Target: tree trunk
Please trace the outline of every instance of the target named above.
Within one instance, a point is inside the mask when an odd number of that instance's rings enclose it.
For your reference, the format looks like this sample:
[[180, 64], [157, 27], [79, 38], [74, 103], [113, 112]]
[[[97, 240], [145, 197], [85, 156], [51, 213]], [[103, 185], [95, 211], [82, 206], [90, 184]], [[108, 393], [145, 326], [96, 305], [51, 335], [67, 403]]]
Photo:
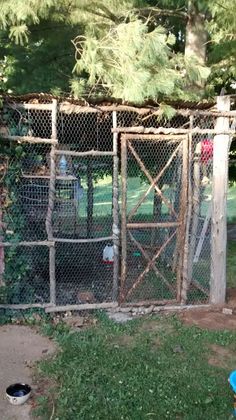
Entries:
[[[206, 65], [206, 45], [208, 37], [207, 32], [205, 28], [205, 18], [204, 14], [198, 12], [196, 3], [196, 0], [188, 0], [188, 21], [186, 27], [185, 55], [187, 57], [194, 56], [197, 60], [200, 65]], [[204, 82], [197, 82], [196, 87], [204, 88]]]

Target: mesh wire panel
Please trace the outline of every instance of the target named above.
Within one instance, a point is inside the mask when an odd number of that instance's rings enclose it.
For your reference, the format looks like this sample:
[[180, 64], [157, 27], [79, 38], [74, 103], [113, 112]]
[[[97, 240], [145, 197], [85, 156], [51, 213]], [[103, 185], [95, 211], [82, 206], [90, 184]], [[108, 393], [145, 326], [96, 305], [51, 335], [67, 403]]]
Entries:
[[[168, 302], [177, 298], [177, 283], [183, 281], [183, 272], [187, 270], [188, 281], [186, 303], [207, 303], [209, 296], [211, 248], [212, 148], [211, 136], [194, 134], [189, 153], [188, 180], [188, 199], [185, 204], [186, 211], [185, 248], [182, 241], [180, 250], [180, 227], [176, 224], [183, 221], [181, 196], [183, 177], [183, 142], [162, 138], [144, 140], [137, 136], [130, 139], [127, 154], [127, 275], [121, 291], [126, 302], [159, 301]], [[58, 112], [57, 121], [58, 144], [55, 159], [55, 191], [52, 215], [52, 233], [55, 240], [56, 303], [59, 305], [110, 302], [114, 294], [113, 265], [104, 260], [104, 248], [112, 248], [114, 157], [109, 153], [113, 151], [112, 112], [90, 112]], [[33, 246], [8, 246], [0, 250], [0, 281], [5, 282], [5, 287], [0, 287], [0, 303], [45, 303], [50, 302], [49, 247], [34, 243], [48, 240], [46, 221], [49, 206], [50, 170], [50, 144], [11, 143], [6, 143], [7, 161], [0, 159], [0, 168], [4, 165], [1, 187], [3, 213], [0, 234], [4, 242], [34, 242]], [[13, 136], [29, 136], [44, 139], [51, 138], [52, 130], [51, 111], [41, 110], [21, 110], [10, 107], [5, 110], [2, 120], [6, 132]], [[132, 127], [136, 126], [174, 128], [189, 128], [189, 118], [177, 115], [170, 120], [153, 115], [151, 109], [149, 113], [117, 111], [117, 127]], [[214, 117], [194, 117], [193, 127], [213, 129], [216, 121]], [[117, 168], [119, 176], [119, 194], [121, 191], [121, 164]], [[187, 266], [182, 261], [187, 248]], [[118, 157], [121, 158], [120, 142], [118, 144]], [[123, 216], [119, 210], [119, 220]]]
[[30, 136], [48, 139], [52, 138], [51, 137], [52, 132], [51, 128], [52, 126], [51, 119], [51, 111], [45, 110], [28, 110], [21, 108], [14, 109], [16, 108], [9, 106], [5, 107], [3, 115], [3, 120], [7, 128], [9, 134], [13, 136]]
[[[189, 287], [187, 299], [189, 303], [207, 302], [209, 298], [211, 262], [211, 236], [212, 182], [212, 163], [213, 145], [212, 140], [209, 136], [199, 135], [194, 135], [192, 143], [192, 158], [190, 168], [190, 197], [189, 204], [191, 212], [189, 229], [188, 234], [188, 269]], [[205, 123], [211, 126], [211, 121], [208, 119]]]
[[[173, 257], [176, 251], [176, 223], [178, 223], [181, 187], [182, 147], [181, 142], [168, 141], [164, 138], [141, 140], [135, 137], [127, 142], [127, 221], [128, 225], [127, 244], [127, 277], [124, 289], [126, 300], [136, 301], [143, 300], [168, 300], [176, 299], [176, 274], [172, 267]], [[155, 226], [158, 222], [160, 226]]]
[[103, 242], [75, 244], [61, 243], [56, 245], [56, 268], [57, 290], [57, 305], [74, 304], [98, 303], [111, 301], [112, 292], [113, 264], [108, 264], [103, 261], [103, 249], [107, 245], [107, 241]]

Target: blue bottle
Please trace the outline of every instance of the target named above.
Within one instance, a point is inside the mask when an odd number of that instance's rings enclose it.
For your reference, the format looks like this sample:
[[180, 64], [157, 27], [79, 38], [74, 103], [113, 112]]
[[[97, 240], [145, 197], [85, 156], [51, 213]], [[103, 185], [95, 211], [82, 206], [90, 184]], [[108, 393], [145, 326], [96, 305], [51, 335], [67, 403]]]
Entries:
[[67, 173], [67, 161], [64, 155], [62, 155], [60, 159], [59, 164], [60, 175], [65, 176]]

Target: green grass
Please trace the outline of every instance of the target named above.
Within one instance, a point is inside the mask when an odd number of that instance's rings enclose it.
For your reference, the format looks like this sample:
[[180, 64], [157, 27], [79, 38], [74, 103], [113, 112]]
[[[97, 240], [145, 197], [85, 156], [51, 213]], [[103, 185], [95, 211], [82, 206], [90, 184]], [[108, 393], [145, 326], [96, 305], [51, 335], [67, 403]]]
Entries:
[[[224, 420], [230, 418], [232, 407], [232, 394], [227, 381], [229, 373], [236, 364], [236, 356], [232, 358], [232, 354], [236, 351], [236, 332], [221, 332], [201, 330], [195, 327], [186, 327], [175, 317], [156, 317], [132, 321], [124, 325], [118, 325], [107, 319], [104, 315], [100, 315], [98, 324], [81, 332], [68, 333], [64, 327], [58, 326], [56, 334], [61, 349], [53, 360], [41, 362], [40, 367], [41, 374], [52, 379], [54, 386], [48, 392], [48, 400], [45, 396], [40, 398], [40, 411], [43, 419], [49, 419], [54, 408], [53, 419], [68, 420], [109, 420], [184, 419], [188, 420], [211, 419]], [[209, 347], [213, 344], [232, 350], [231, 358], [226, 360], [223, 365], [213, 366], [209, 365], [208, 361], [212, 351]], [[47, 325], [47, 330], [51, 333], [51, 327]]]
[[[99, 216], [110, 214], [112, 214], [112, 180], [111, 176], [106, 176], [94, 184], [94, 215]], [[127, 189], [127, 210], [130, 211], [138, 201], [139, 197], [147, 190], [149, 184], [142, 181], [137, 177], [128, 178]], [[228, 222], [232, 222], [236, 221], [236, 183], [229, 185], [227, 200], [227, 214]], [[153, 191], [152, 191], [138, 210], [138, 214], [142, 214], [151, 215], [153, 206]], [[81, 202], [80, 207], [80, 217], [86, 216], [86, 207], [87, 205], [85, 197]], [[208, 201], [203, 203], [202, 210], [202, 214], [205, 215], [207, 211], [209, 203]], [[165, 195], [168, 197], [169, 192], [167, 188]], [[86, 192], [86, 183], [83, 183], [83, 186]], [[168, 210], [163, 205], [163, 207], [164, 212]], [[205, 195], [208, 195], [207, 190]]]
[[228, 242], [227, 257], [227, 287], [236, 287], [236, 242], [234, 241], [230, 241]]

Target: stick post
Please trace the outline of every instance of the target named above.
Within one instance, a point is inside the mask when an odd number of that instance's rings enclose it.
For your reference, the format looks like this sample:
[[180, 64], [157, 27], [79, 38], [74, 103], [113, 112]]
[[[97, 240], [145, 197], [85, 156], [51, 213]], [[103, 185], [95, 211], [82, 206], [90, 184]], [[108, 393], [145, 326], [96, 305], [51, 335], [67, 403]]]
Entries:
[[127, 144], [125, 135], [121, 135], [121, 175], [122, 191], [121, 226], [121, 243], [122, 247], [121, 264], [121, 280], [120, 301], [124, 298], [127, 267], [127, 219], [126, 221], [127, 215]]
[[[119, 266], [119, 205], [118, 201], [119, 197], [118, 172], [119, 161], [118, 154], [118, 133], [113, 133], [113, 155], [114, 153], [113, 160], [113, 244], [114, 254], [113, 277], [113, 281], [112, 300], [116, 302], [118, 298]], [[117, 114], [114, 110], [112, 115], [113, 119], [113, 128], [117, 128]]]
[[[213, 198], [212, 205], [212, 219], [211, 262], [210, 304], [222, 304], [225, 302], [226, 288], [226, 256], [227, 234], [227, 199], [228, 177], [228, 155], [230, 138], [229, 135], [221, 134], [214, 137], [213, 170], [212, 194]], [[217, 109], [222, 112], [230, 110], [230, 96], [219, 96], [217, 99]], [[225, 117], [218, 117], [216, 124], [216, 130], [220, 130], [225, 131], [229, 130], [229, 118]]]
[[[46, 228], [48, 239], [49, 241], [53, 241], [53, 235], [52, 218], [54, 206], [55, 198], [55, 183], [56, 175], [55, 152], [56, 148], [54, 143], [51, 147], [50, 158], [50, 171], [49, 190], [49, 194], [48, 207], [46, 219]], [[49, 266], [50, 288], [50, 303], [54, 305], [56, 304], [56, 285], [55, 262], [55, 243], [49, 247]], [[57, 100], [53, 99], [52, 108], [52, 140], [57, 140]]]

